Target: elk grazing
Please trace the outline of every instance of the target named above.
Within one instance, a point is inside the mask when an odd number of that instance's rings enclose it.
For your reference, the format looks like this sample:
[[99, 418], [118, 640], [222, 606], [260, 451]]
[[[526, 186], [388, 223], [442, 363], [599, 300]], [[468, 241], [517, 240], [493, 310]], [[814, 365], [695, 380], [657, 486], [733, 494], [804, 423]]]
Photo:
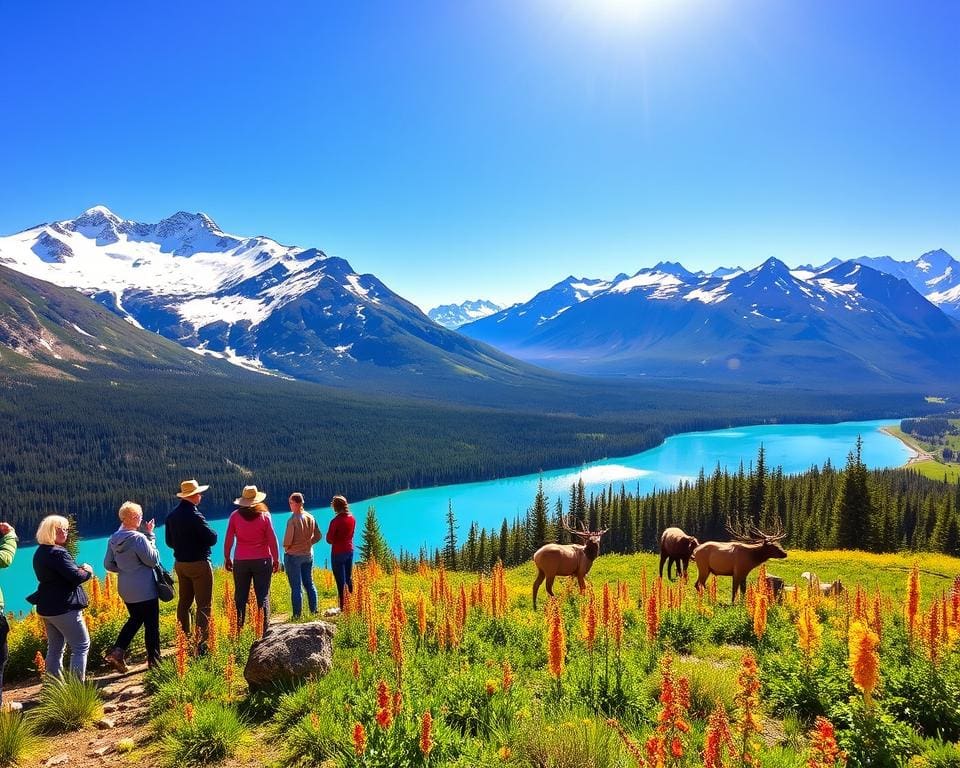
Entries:
[[659, 574], [662, 579], [664, 563], [667, 562], [668, 579], [672, 581], [671, 568], [676, 566], [678, 576], [682, 577], [686, 576], [690, 559], [694, 551], [699, 545], [699, 541], [695, 537], [687, 535], [680, 527], [669, 527], [663, 531], [660, 541], [660, 563]]
[[554, 543], [543, 545], [533, 554], [533, 561], [537, 568], [537, 575], [533, 585], [532, 597], [534, 610], [536, 609], [538, 591], [541, 584], [546, 580], [546, 591], [552, 598], [554, 581], [557, 576], [576, 576], [581, 593], [586, 588], [585, 577], [599, 553], [599, 545], [601, 537], [608, 529], [597, 531], [589, 531], [584, 524], [580, 522], [581, 530], [570, 529], [564, 517], [561, 521], [562, 528], [572, 535], [582, 539], [582, 543], [565, 545]]
[[698, 570], [697, 589], [704, 587], [707, 579], [711, 574], [726, 576], [732, 576], [732, 602], [736, 601], [738, 591], [746, 593], [746, 579], [750, 571], [754, 568], [772, 558], [782, 559], [788, 557], [780, 542], [786, 535], [779, 529], [770, 535], [751, 525], [747, 529], [734, 527], [728, 520], [727, 530], [735, 540], [730, 542], [706, 542], [697, 547], [693, 554]]

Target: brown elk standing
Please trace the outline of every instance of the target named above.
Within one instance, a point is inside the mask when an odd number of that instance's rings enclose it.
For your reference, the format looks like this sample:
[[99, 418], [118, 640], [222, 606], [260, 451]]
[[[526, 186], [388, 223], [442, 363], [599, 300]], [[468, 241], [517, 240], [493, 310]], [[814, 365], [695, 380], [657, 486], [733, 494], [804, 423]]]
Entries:
[[584, 580], [599, 552], [600, 537], [609, 529], [597, 531], [588, 531], [581, 521], [582, 530], [570, 529], [565, 518], [560, 521], [563, 528], [572, 535], [582, 538], [584, 543], [563, 545], [554, 543], [542, 546], [533, 554], [533, 561], [538, 571], [533, 587], [532, 595], [534, 610], [537, 605], [537, 597], [540, 585], [546, 580], [546, 591], [552, 598], [553, 594], [552, 588], [556, 576], [576, 576], [581, 593], [587, 587]]
[[699, 545], [699, 541], [695, 537], [687, 535], [680, 527], [669, 527], [663, 531], [660, 541], [660, 561], [659, 574], [662, 579], [664, 563], [667, 562], [668, 579], [672, 580], [671, 567], [676, 566], [678, 576], [682, 577], [686, 576], [690, 559], [694, 551]]
[[751, 570], [771, 558], [782, 559], [788, 555], [779, 542], [787, 535], [779, 529], [773, 534], [764, 533], [754, 526], [744, 529], [735, 528], [728, 520], [727, 531], [737, 540], [730, 542], [704, 542], [692, 553], [698, 569], [697, 589], [704, 587], [707, 579], [711, 574], [732, 576], [732, 602], [736, 601], [738, 591], [745, 593], [746, 578]]

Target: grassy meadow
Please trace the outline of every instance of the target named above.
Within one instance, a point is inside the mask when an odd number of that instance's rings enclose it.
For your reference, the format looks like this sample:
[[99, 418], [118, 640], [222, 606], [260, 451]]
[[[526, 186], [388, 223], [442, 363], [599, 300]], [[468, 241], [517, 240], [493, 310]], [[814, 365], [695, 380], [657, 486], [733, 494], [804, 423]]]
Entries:
[[[877, 555], [854, 552], [792, 552], [769, 570], [800, 586], [780, 604], [759, 588], [755, 570], [746, 599], [731, 607], [729, 577], [710, 582], [701, 596], [692, 589], [695, 565], [689, 583], [657, 582], [658, 555], [600, 556], [588, 578], [589, 590], [582, 596], [572, 580], [557, 581], [555, 601], [540, 593], [540, 610], [531, 607], [532, 565], [483, 575], [446, 572], [422, 565], [417, 572], [390, 574], [375, 566], [357, 569], [351, 610], [338, 618], [333, 671], [300, 686], [250, 694], [241, 672], [257, 627], [236, 628], [229, 577], [218, 571], [214, 605], [215, 631], [208, 657], [193, 659], [187, 639], [177, 634], [171, 604], [163, 605], [163, 641], [175, 650], [148, 679], [152, 719], [129, 759], [144, 766], [216, 764], [288, 767], [443, 766], [627, 767], [632, 766], [828, 766], [960, 766], [960, 593], [954, 588], [960, 560], [941, 555]], [[113, 640], [126, 613], [110, 583], [99, 582], [91, 591], [92, 660], [98, 659]], [[12, 626], [8, 678], [36, 675], [36, 653], [46, 647], [36, 618], [27, 617]], [[810, 594], [798, 574], [815, 571], [824, 583], [840, 578], [847, 590], [836, 598]], [[289, 588], [281, 573], [273, 579], [272, 604], [275, 619], [289, 612]], [[336, 602], [331, 573], [317, 570], [322, 609]], [[5, 713], [0, 736], [12, 726]]]

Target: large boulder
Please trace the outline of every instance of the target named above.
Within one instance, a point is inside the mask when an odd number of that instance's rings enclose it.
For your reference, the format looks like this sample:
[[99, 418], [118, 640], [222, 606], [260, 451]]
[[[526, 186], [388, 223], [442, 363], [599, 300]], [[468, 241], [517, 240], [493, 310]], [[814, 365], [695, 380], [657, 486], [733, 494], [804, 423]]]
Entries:
[[252, 645], [244, 670], [244, 676], [251, 690], [263, 688], [275, 683], [287, 683], [301, 681], [309, 677], [321, 677], [327, 674], [332, 667], [334, 625], [319, 621], [309, 623], [272, 625], [262, 639], [258, 640]]

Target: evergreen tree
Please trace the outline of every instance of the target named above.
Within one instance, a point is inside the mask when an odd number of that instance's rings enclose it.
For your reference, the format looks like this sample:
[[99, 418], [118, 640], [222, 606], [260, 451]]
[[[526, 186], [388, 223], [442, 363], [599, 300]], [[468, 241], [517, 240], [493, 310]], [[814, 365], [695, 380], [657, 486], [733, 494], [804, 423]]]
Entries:
[[533, 506], [530, 511], [531, 524], [530, 539], [533, 549], [537, 549], [547, 543], [548, 539], [548, 501], [543, 489], [542, 475], [538, 483], [538, 487]]
[[498, 543], [497, 556], [504, 565], [510, 563], [510, 558], [509, 554], [510, 548], [510, 538], [508, 522], [506, 518], [504, 518], [501, 526]]
[[447, 569], [452, 570], [457, 570], [457, 539], [456, 532], [457, 526], [452, 504], [452, 500], [448, 500], [448, 510], [446, 518], [447, 530], [444, 547], [443, 556], [444, 563]]
[[369, 563], [373, 559], [385, 566], [389, 564], [391, 557], [389, 548], [381, 532], [374, 507], [369, 506], [361, 537], [360, 555], [362, 562]]

